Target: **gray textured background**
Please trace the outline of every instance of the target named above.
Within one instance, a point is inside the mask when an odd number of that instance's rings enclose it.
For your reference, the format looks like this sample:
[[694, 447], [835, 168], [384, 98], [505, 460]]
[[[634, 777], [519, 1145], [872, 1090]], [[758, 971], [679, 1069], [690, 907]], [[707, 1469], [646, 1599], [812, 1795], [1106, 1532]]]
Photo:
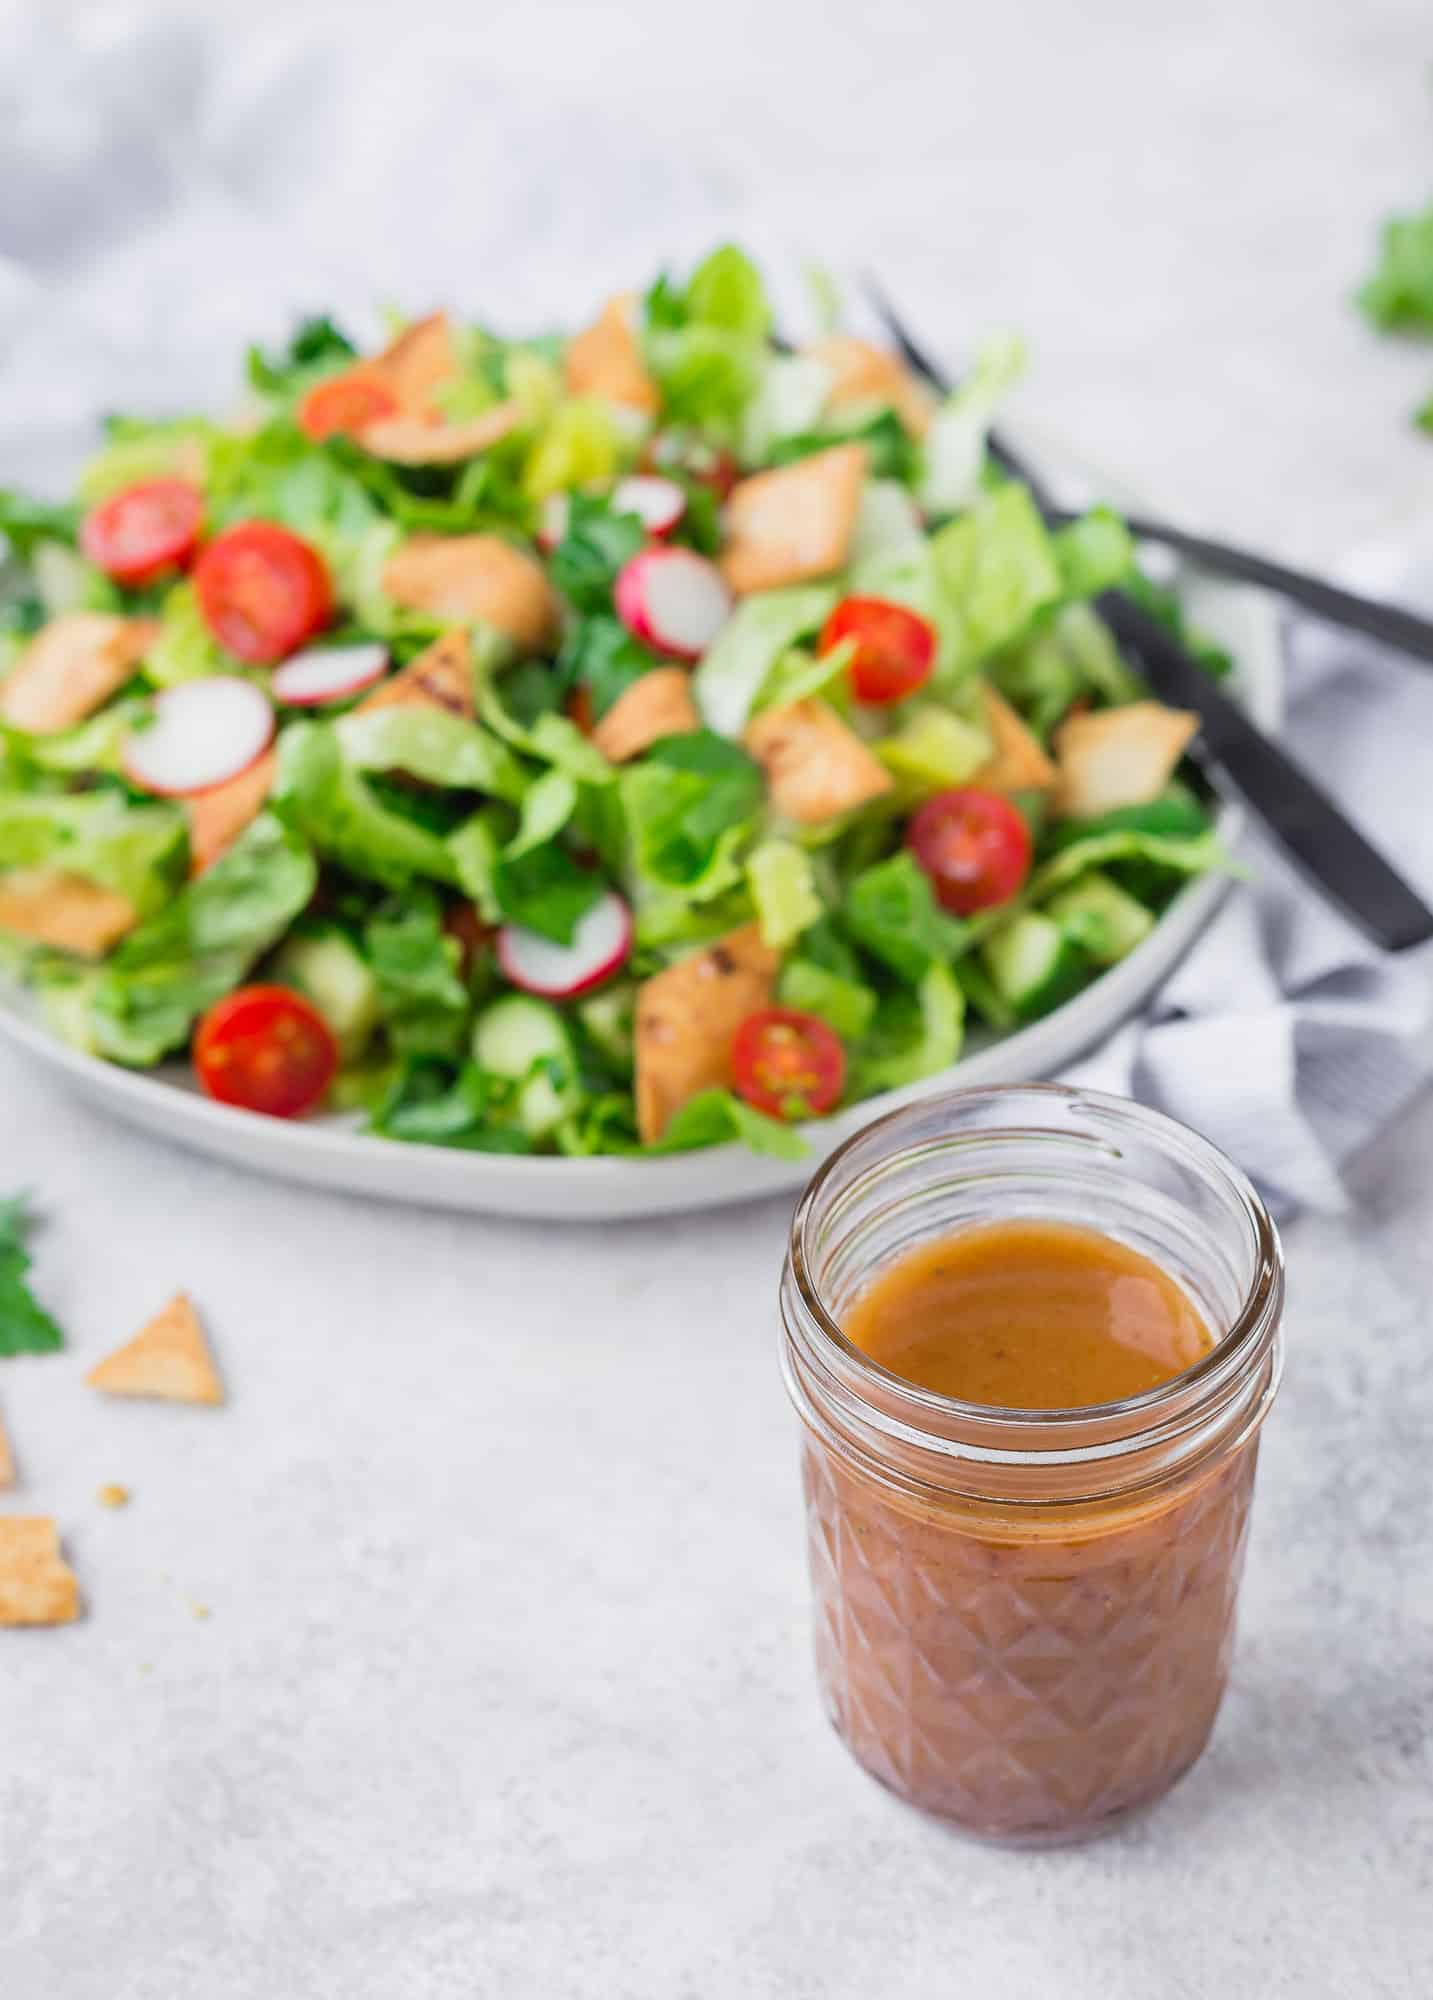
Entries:
[[[991, 1991], [1019, 2000], [1426, 1995], [1433, 1986], [1433, 1361], [1433, 1107], [1426, 1102], [1359, 1162], [1352, 1213], [1292, 1225], [1289, 1372], [1267, 1439], [1235, 1683], [1210, 1754], [1163, 1809], [1087, 1851], [1016, 1857], [972, 1848], [904, 1811], [847, 1763], [820, 1720], [809, 1671], [794, 1440], [772, 1355], [783, 1205], [656, 1225], [559, 1230], [394, 1211], [254, 1181], [127, 1134], [0, 1055], [0, 1182], [34, 1185], [49, 1215], [38, 1277], [73, 1336], [66, 1358], [9, 1365], [1, 1389], [26, 1481], [16, 1500], [60, 1517], [91, 1611], [74, 1629], [0, 1637], [0, 1993], [8, 2000], [828, 2000]], [[456, 9], [432, 93], [491, 123], [493, 181], [540, 192], [485, 216], [496, 277], [575, 216], [594, 268], [636, 244], [648, 198], [674, 228], [720, 219], [879, 263], [931, 328], [1026, 327], [1039, 359], [1025, 408], [1186, 516], [1306, 559], [1332, 555], [1433, 502], [1433, 450], [1403, 423], [1433, 364], [1368, 336], [1345, 306], [1380, 213], [1433, 187], [1427, 8], [1392, 4], [914, 6], [641, 3]], [[214, 133], [221, 173], [259, 172], [271, 217], [321, 225], [324, 200], [374, 202], [373, 286], [401, 291], [407, 251], [378, 125], [312, 149], [303, 81], [292, 90], [292, 143], [255, 158], [239, 84], [282, 58], [253, 46], [211, 70], [202, 41], [142, 45], [94, 15], [83, 39], [137, 119], [118, 154], [93, 146], [92, 102], [58, 87], [27, 93], [14, 41], [0, 70], [0, 171], [48, 146], [49, 205], [0, 198], [0, 302], [41, 324], [30, 268], [82, 309], [100, 223], [147, 229], [162, 260], [169, 182], [144, 178], [149, 130]], [[101, 1405], [79, 1374], [182, 1282], [208, 1316], [234, 1397], [223, 1414]], [[191, 306], [221, 375], [224, 313], [299, 287], [302, 257]], [[387, 29], [397, 115], [414, 116], [423, 10], [346, 9]], [[483, 190], [436, 190], [456, 237]], [[134, 1506], [109, 1515], [92, 1498], [112, 1478], [134, 1486]], [[126, 299], [134, 338], [185, 344]]]

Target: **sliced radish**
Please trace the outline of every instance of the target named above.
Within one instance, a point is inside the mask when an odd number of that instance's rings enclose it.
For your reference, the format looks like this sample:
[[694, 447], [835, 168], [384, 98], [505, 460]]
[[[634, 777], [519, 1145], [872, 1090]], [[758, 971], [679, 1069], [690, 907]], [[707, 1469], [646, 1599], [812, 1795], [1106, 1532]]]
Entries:
[[256, 685], [235, 676], [215, 676], [178, 684], [160, 693], [154, 701], [150, 723], [128, 736], [122, 754], [122, 767], [134, 785], [160, 796], [181, 796], [203, 791], [237, 777], [267, 750], [275, 729], [271, 705]]
[[566, 536], [570, 517], [570, 498], [567, 493], [560, 492], [547, 495], [541, 505], [536, 536], [538, 548], [544, 554], [552, 554]]
[[613, 490], [610, 503], [614, 512], [636, 515], [649, 533], [655, 536], [665, 535], [677, 525], [686, 509], [686, 494], [677, 482], [663, 476], [637, 474], [622, 478]]
[[291, 656], [275, 669], [270, 678], [270, 687], [276, 698], [288, 706], [315, 706], [349, 697], [379, 681], [387, 669], [389, 656], [386, 647], [376, 642], [325, 648], [308, 648]]
[[613, 599], [619, 616], [636, 638], [662, 653], [685, 662], [699, 659], [726, 622], [732, 610], [732, 596], [714, 563], [686, 548], [655, 547], [644, 550], [623, 566], [616, 579]]
[[500, 969], [511, 984], [528, 993], [557, 1000], [575, 997], [601, 984], [621, 967], [631, 952], [633, 937], [632, 916], [625, 902], [610, 890], [578, 921], [571, 945], [560, 945], [534, 931], [515, 924], [504, 924], [497, 933], [496, 954]]

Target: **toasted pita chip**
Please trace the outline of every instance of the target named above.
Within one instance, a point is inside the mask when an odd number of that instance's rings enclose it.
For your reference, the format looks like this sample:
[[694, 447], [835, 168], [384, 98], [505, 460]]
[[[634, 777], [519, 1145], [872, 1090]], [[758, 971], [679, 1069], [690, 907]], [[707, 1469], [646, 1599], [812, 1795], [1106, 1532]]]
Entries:
[[12, 1487], [15, 1483], [16, 1471], [12, 1448], [2, 1420], [0, 1420], [0, 1489]]
[[928, 432], [936, 403], [928, 388], [914, 378], [895, 354], [851, 336], [831, 335], [807, 348], [807, 355], [823, 364], [833, 375], [828, 401], [833, 408], [865, 404], [892, 408], [909, 434], [919, 439]]
[[993, 689], [984, 684], [980, 690], [986, 724], [993, 743], [993, 755], [969, 780], [970, 785], [1002, 793], [1047, 789], [1056, 782], [1056, 767], [1018, 713]]
[[520, 405], [506, 401], [463, 423], [431, 423], [415, 417], [404, 416], [378, 419], [364, 426], [357, 438], [364, 449], [387, 462], [405, 465], [453, 464], [475, 456], [507, 436], [521, 418]]
[[626, 689], [592, 731], [592, 742], [613, 764], [628, 761], [664, 737], [695, 731], [701, 727], [701, 719], [691, 693], [688, 675], [679, 666], [650, 670]]
[[382, 587], [396, 602], [441, 619], [460, 623], [479, 618], [505, 632], [526, 650], [540, 651], [555, 633], [557, 607], [542, 567], [532, 558], [496, 535], [478, 534], [451, 537], [419, 535], [404, 543], [386, 563]]
[[183, 803], [189, 827], [190, 876], [199, 876], [227, 851], [257, 816], [267, 800], [277, 767], [277, 751], [270, 750], [233, 778], [187, 798]]
[[570, 341], [564, 354], [564, 376], [567, 388], [573, 395], [591, 395], [655, 416], [660, 406], [660, 394], [645, 365], [639, 341], [633, 325], [636, 307], [635, 293], [622, 293], [609, 300], [594, 323]]
[[52, 868], [13, 871], [0, 878], [0, 930], [84, 958], [102, 958], [138, 921], [138, 912], [126, 896], [79, 876]]
[[57, 1526], [53, 1518], [0, 1516], [0, 1627], [47, 1626], [73, 1622], [80, 1614], [78, 1581], [61, 1554]]
[[1172, 709], [1154, 701], [1145, 701], [1068, 718], [1054, 734], [1058, 777], [1053, 802], [1056, 811], [1070, 817], [1090, 817], [1115, 808], [1147, 802], [1164, 789], [1200, 724], [1196, 713]]
[[829, 574], [842, 566], [846, 559], [867, 467], [867, 452], [858, 444], [845, 444], [812, 455], [789, 465], [762, 472], [736, 483], [725, 509], [726, 543], [718, 563], [729, 585], [741, 595]]
[[892, 790], [893, 777], [862, 740], [822, 700], [812, 697], [759, 714], [747, 727], [743, 742], [765, 771], [772, 805], [778, 813], [803, 824], [816, 824], [853, 809]]
[[471, 721], [475, 715], [471, 649], [466, 631], [455, 629], [441, 635], [403, 669], [379, 685], [357, 705], [360, 712], [387, 707], [419, 705], [434, 707]]
[[85, 1378], [86, 1384], [107, 1394], [213, 1405], [224, 1403], [225, 1395], [193, 1305], [187, 1294], [180, 1292], [131, 1340], [102, 1361]]
[[437, 312], [409, 325], [363, 367], [364, 372], [378, 379], [395, 397], [405, 415], [424, 420], [436, 414], [434, 398], [438, 390], [461, 375], [461, 365], [446, 313]]
[[51, 620], [38, 632], [0, 688], [0, 718], [15, 728], [38, 734], [53, 733], [81, 722], [125, 683], [159, 631], [156, 621], [83, 611], [65, 613]]
[[771, 1004], [781, 954], [764, 943], [757, 924], [741, 928], [643, 982], [636, 995], [635, 1032], [636, 1094], [639, 1134], [647, 1144], [659, 1139], [676, 1112], [700, 1091], [730, 1083], [729, 1050], [735, 1031], [748, 1015]]

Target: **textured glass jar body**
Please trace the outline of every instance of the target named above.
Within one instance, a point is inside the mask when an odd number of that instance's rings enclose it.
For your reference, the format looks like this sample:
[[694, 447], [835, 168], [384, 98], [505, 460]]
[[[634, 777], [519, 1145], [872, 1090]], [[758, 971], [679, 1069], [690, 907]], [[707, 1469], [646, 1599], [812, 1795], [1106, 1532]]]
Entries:
[[[1260, 1424], [1277, 1386], [1282, 1272], [1274, 1230], [1248, 1183], [1194, 1133], [1123, 1101], [1046, 1086], [960, 1092], [901, 1111], [856, 1136], [815, 1178], [797, 1213], [782, 1294], [786, 1379], [806, 1426], [803, 1458], [819, 1677], [832, 1720], [857, 1759], [902, 1796], [987, 1838], [1033, 1844], [1084, 1838], [1161, 1795], [1196, 1758], [1210, 1734], [1227, 1675]], [[956, 1402], [901, 1381], [853, 1348], [840, 1331], [842, 1309], [882, 1267], [924, 1240], [984, 1221], [1018, 1217], [1080, 1223], [1132, 1243], [1180, 1280], [1219, 1337], [1212, 1353], [1169, 1383], [1123, 1402], [1074, 1411], [1005, 1412]]]

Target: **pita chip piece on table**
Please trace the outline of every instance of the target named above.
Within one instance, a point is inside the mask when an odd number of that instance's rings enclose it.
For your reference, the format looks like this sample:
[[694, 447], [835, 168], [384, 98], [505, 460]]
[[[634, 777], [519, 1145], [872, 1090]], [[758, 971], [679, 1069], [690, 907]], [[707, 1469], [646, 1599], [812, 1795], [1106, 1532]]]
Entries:
[[2, 1418], [0, 1421], [0, 1490], [14, 1486], [16, 1478], [16, 1472], [13, 1454]]
[[44, 1517], [0, 1516], [0, 1627], [43, 1626], [73, 1622], [80, 1614], [78, 1581], [61, 1554], [57, 1525], [53, 1519]]
[[85, 1378], [87, 1384], [105, 1394], [220, 1406], [226, 1397], [194, 1306], [186, 1293], [177, 1293], [135, 1337], [93, 1368]]

